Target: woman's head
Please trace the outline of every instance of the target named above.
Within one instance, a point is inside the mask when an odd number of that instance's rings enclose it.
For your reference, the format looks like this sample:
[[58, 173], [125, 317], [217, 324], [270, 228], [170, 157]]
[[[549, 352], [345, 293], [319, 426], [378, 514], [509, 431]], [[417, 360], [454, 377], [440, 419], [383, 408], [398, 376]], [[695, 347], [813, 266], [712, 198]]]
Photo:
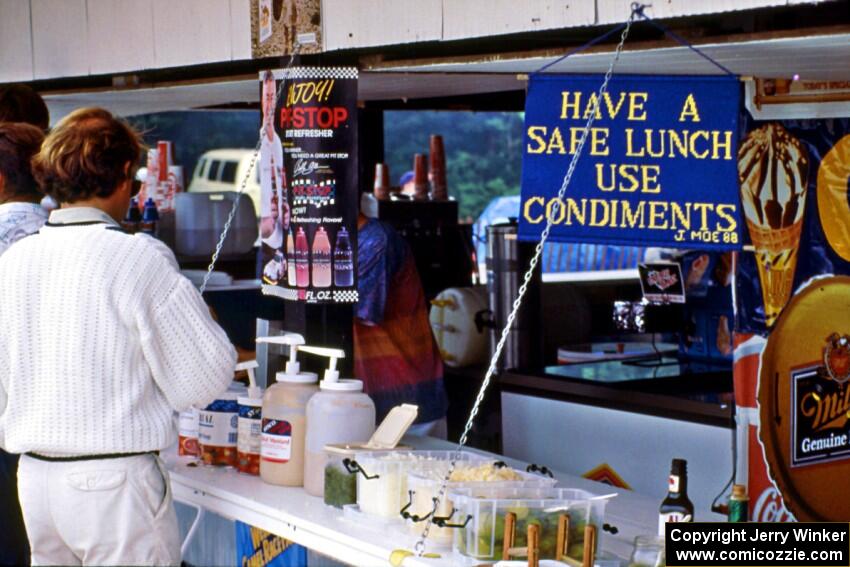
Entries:
[[60, 203], [73, 203], [94, 198], [108, 198], [125, 184], [132, 183], [140, 156], [142, 146], [139, 134], [125, 122], [102, 108], [83, 108], [73, 112], [61, 120], [46, 137], [40, 152], [33, 158], [33, 174], [44, 192]]
[[0, 122], [0, 198], [4, 201], [39, 201], [42, 195], [32, 174], [31, 161], [34, 155], [38, 153], [44, 138], [42, 131], [35, 126], [26, 123]]

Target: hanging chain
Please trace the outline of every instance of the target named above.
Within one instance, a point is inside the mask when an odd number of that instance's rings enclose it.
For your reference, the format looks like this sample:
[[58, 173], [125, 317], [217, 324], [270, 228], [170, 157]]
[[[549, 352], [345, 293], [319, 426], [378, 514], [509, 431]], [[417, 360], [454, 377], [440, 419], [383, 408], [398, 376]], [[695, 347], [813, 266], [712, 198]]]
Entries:
[[588, 117], [576, 151], [573, 155], [561, 185], [553, 214], [547, 216], [547, 222], [524, 277], [498, 342], [476, 399], [454, 453], [448, 471], [442, 481], [440, 489], [433, 501], [433, 506], [421, 535], [414, 547], [415, 554], [421, 557], [425, 551], [425, 545], [440, 503], [444, 499], [450, 478], [454, 471], [462, 449], [467, 443], [469, 434], [479, 411], [492, 377], [495, 373], [497, 364], [542, 253], [543, 248], [549, 236], [553, 222], [560, 208], [578, 161], [580, 157], [600, 104], [607, 88], [615, 66], [619, 59], [632, 24], [636, 16], [642, 13], [643, 7], [633, 3], [631, 7], [632, 10], [615, 51]]
[[[243, 194], [252, 175], [255, 175], [254, 170], [257, 163], [262, 142], [262, 138], [266, 135], [266, 121], [264, 120], [258, 141], [253, 151], [252, 158], [240, 185], [236, 198], [225, 223], [200, 288], [200, 292], [202, 295], [205, 291], [230, 229], [241, 201], [239, 197]], [[296, 42], [294, 49], [284, 70], [283, 77], [280, 85], [275, 95], [275, 108], [283, 93], [285, 87], [289, 72], [301, 48], [301, 44]]]

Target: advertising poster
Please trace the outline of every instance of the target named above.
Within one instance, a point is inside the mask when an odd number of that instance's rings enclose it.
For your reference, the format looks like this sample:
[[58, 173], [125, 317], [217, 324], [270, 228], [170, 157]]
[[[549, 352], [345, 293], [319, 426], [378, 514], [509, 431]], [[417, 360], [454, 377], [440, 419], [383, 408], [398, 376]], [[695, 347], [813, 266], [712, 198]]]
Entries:
[[[760, 495], [751, 495], [760, 503], [771, 488], [777, 501], [800, 521], [845, 520], [850, 511], [850, 496], [829, 489], [850, 473], [850, 322], [850, 198], [850, 119], [759, 121], [746, 117], [746, 132], [739, 144], [738, 164], [741, 196], [746, 226], [744, 251], [739, 254], [736, 281], [737, 329], [767, 338], [756, 369], [735, 368], [736, 392], [742, 382], [758, 380], [758, 451], [750, 450], [749, 469], [765, 466], [771, 482]], [[743, 344], [735, 350], [736, 361], [745, 355]]]
[[[356, 125], [357, 73], [356, 68], [331, 68], [297, 67], [285, 71], [261, 73], [263, 121], [258, 173], [261, 190], [260, 235], [262, 243], [262, 276], [264, 293], [290, 300], [314, 303], [355, 303], [358, 299], [356, 280], [357, 221], [359, 206], [357, 179], [357, 129]], [[275, 104], [275, 96], [282, 82], [283, 92]]]
[[308, 558], [307, 549], [282, 538], [260, 529], [236, 520], [235, 524], [236, 538], [236, 565], [240, 567], [299, 567], [307, 564]]
[[[656, 76], [614, 75], [602, 100], [597, 101], [601, 75], [531, 75], [526, 99], [519, 238], [537, 242], [548, 218], [553, 222], [550, 239], [554, 242], [576, 242], [722, 251], [740, 249], [742, 224], [736, 162], [739, 127], [741, 85], [736, 77]], [[587, 119], [595, 109], [594, 120], [563, 201], [557, 195], [573, 155], [577, 152]]]

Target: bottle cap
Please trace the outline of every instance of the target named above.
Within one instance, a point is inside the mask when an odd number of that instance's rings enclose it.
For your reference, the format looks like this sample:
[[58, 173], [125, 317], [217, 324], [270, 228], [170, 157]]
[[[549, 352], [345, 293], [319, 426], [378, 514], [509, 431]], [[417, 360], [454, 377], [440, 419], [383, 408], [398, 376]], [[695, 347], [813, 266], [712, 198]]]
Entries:
[[733, 499], [747, 499], [747, 486], [739, 484], [733, 484], [732, 491], [731, 495]]

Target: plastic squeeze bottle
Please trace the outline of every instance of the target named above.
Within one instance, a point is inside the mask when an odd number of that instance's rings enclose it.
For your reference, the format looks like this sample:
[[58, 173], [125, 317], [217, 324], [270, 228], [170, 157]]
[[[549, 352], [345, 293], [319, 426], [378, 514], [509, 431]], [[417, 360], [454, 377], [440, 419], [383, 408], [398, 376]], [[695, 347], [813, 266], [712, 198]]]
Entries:
[[286, 254], [288, 262], [287, 265], [287, 282], [290, 287], [296, 287], [297, 280], [296, 275], [296, 258], [294, 238], [291, 227], [288, 231], [286, 243]]
[[375, 431], [376, 412], [374, 403], [363, 391], [363, 384], [362, 380], [339, 379], [339, 372], [336, 368], [337, 360], [345, 356], [344, 350], [318, 347], [301, 347], [302, 351], [328, 357], [330, 362], [319, 385], [319, 391], [307, 403], [307, 427], [304, 478], [304, 487], [308, 494], [315, 496], [323, 496], [324, 486], [324, 472], [327, 461], [325, 445], [343, 443], [355, 444], [367, 442]]
[[297, 357], [298, 348], [306, 342], [301, 335], [291, 333], [281, 336], [259, 337], [256, 342], [288, 345], [290, 357], [284, 371], [276, 373], [276, 383], [268, 388], [263, 398], [260, 452], [260, 477], [267, 483], [285, 486], [303, 486], [306, 422], [306, 407], [309, 400], [318, 390], [317, 385], [318, 375], [310, 372], [301, 372]]
[[310, 273], [309, 256], [310, 252], [305, 231], [302, 227], [298, 227], [295, 238], [295, 259], [296, 281], [297, 287], [304, 288], [308, 287], [310, 283]]
[[328, 235], [324, 227], [319, 226], [314, 237], [312, 251], [312, 278], [313, 286], [319, 288], [326, 287], [330, 287], [332, 280], [331, 251]]
[[333, 257], [334, 284], [338, 287], [348, 287], [353, 285], [353, 253], [349, 235], [345, 227], [342, 227], [337, 234], [336, 240], [336, 244]]

